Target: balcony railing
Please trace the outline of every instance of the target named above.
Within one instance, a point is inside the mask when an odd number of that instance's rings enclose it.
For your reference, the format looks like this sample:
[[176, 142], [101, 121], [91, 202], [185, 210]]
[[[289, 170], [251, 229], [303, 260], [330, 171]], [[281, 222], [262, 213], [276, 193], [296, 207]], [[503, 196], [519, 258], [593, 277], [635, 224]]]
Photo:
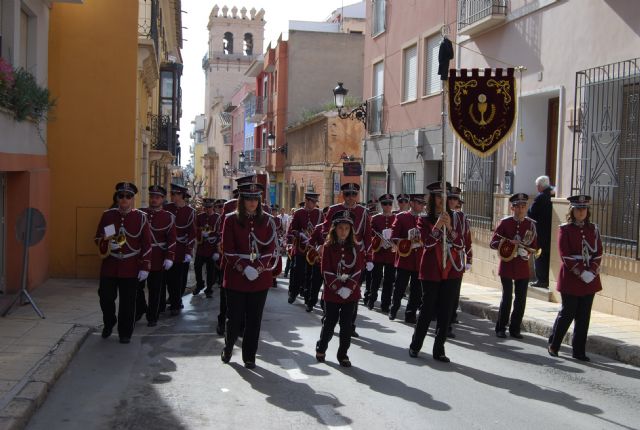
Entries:
[[258, 96], [251, 101], [251, 103], [245, 106], [245, 109], [248, 109], [247, 117], [247, 121], [253, 123], [259, 123], [263, 121], [264, 117], [267, 113], [268, 97]]
[[265, 167], [268, 160], [267, 160], [269, 153], [266, 149], [256, 149], [254, 150], [250, 150], [244, 151], [245, 159], [244, 163], [245, 167]]
[[148, 130], [150, 134], [150, 149], [158, 151], [167, 151], [174, 155], [176, 154], [176, 137], [171, 122], [171, 117], [168, 115], [158, 115], [148, 114], [147, 118], [148, 120]]
[[383, 105], [384, 95], [378, 95], [380, 96], [373, 97], [367, 100], [367, 130], [370, 135], [375, 135], [382, 134], [383, 130]]
[[501, 23], [506, 19], [508, 4], [508, 0], [458, 0], [458, 33], [462, 35], [472, 35], [484, 31]]
[[151, 39], [153, 41], [156, 51], [156, 56], [158, 59], [159, 53], [159, 5], [158, 0], [139, 0], [138, 29], [138, 37], [141, 38]]

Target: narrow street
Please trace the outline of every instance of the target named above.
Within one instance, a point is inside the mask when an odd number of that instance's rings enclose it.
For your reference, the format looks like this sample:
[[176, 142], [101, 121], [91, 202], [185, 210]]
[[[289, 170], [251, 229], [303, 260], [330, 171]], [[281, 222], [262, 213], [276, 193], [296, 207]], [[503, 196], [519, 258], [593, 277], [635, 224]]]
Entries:
[[594, 354], [590, 364], [546, 355], [546, 339], [526, 333], [524, 341], [496, 339], [491, 322], [462, 314], [456, 338], [446, 345], [451, 364], [436, 363], [430, 356], [431, 340], [427, 339], [419, 359], [410, 358], [406, 349], [412, 333], [411, 327], [360, 306], [358, 320], [359, 339], [354, 339], [349, 354], [354, 366], [348, 370], [337, 365], [335, 358], [338, 340], [334, 337], [327, 353], [327, 364], [316, 363], [313, 347], [319, 335], [321, 310], [306, 313], [299, 301], [293, 306], [286, 303], [286, 281], [280, 280], [279, 289], [270, 291], [263, 321], [257, 368], [253, 371], [244, 368], [237, 348], [229, 366], [222, 363], [219, 356], [223, 341], [215, 332], [215, 319], [218, 311], [219, 291], [212, 298], [185, 296], [185, 310], [180, 317], [162, 319], [156, 328], [147, 328], [144, 321], [137, 327], [131, 345], [119, 345], [116, 335], [104, 341], [97, 332], [90, 336], [27, 428], [32, 429], [162, 429], [230, 429], [339, 428], [343, 429], [482, 428], [637, 428], [640, 421], [640, 370]]

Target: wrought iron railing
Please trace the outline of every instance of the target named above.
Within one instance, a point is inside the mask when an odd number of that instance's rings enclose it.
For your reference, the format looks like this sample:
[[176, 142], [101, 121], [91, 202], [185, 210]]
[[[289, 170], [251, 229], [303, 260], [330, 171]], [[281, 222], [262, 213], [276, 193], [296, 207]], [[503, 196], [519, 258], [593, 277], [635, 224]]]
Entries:
[[370, 135], [382, 134], [383, 128], [383, 106], [384, 96], [382, 94], [371, 98], [367, 100], [367, 130]]
[[571, 126], [574, 132], [573, 151], [572, 193], [584, 193], [592, 196], [591, 218], [599, 225], [605, 253], [630, 258], [639, 259], [640, 193], [640, 98], [640, 58], [637, 58], [576, 72], [575, 106]]
[[463, 191], [464, 211], [473, 227], [491, 230], [493, 226], [494, 191], [497, 187], [496, 181], [495, 154], [485, 158], [481, 158], [464, 148], [461, 150], [460, 175], [460, 186]]
[[265, 167], [268, 160], [268, 156], [269, 152], [265, 149], [256, 149], [254, 150], [250, 150], [244, 151], [245, 159], [244, 163], [245, 167]]
[[168, 115], [159, 115], [147, 114], [147, 129], [150, 134], [150, 147], [152, 150], [167, 151], [175, 155], [176, 151], [176, 146], [173, 129], [171, 122], [171, 117]]
[[159, 0], [139, 0], [138, 27], [138, 37], [151, 39], [154, 43], [157, 57], [159, 56], [159, 34], [160, 28], [159, 21], [160, 17], [159, 10]]
[[458, 31], [477, 22], [489, 16], [496, 15], [501, 15], [506, 16], [507, 12], [507, 0], [458, 0]]

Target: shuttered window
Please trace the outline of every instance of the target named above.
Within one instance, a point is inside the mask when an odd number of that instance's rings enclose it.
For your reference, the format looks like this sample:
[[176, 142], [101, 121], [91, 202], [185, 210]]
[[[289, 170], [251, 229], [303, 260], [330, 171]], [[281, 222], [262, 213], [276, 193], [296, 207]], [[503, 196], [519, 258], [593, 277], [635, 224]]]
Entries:
[[415, 190], [416, 172], [402, 172], [402, 193], [415, 194]]
[[442, 88], [440, 77], [438, 74], [438, 57], [439, 45], [441, 41], [441, 37], [439, 35], [435, 35], [425, 40], [424, 71], [424, 76], [425, 80], [423, 90], [423, 96], [426, 96], [440, 92]]
[[385, 62], [381, 61], [373, 65], [373, 97], [378, 96], [384, 94], [384, 63]]
[[418, 72], [417, 61], [417, 44], [403, 50], [403, 95], [402, 100], [403, 102], [417, 99], [417, 76]]
[[372, 0], [373, 15], [372, 18], [372, 36], [375, 36], [385, 31], [385, 18], [386, 0]]

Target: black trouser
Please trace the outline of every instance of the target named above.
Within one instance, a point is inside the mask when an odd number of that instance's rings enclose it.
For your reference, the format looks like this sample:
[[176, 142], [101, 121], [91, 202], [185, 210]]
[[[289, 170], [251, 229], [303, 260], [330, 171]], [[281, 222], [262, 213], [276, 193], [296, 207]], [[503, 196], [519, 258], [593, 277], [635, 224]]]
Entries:
[[572, 340], [573, 356], [585, 356], [587, 335], [590, 320], [590, 316], [594, 295], [577, 296], [561, 293], [562, 301], [562, 306], [553, 325], [552, 333], [549, 339], [552, 349], [558, 351], [565, 335], [573, 320], [575, 322]]
[[[501, 277], [503, 290], [497, 323], [495, 328], [496, 332], [505, 331], [508, 324], [510, 333], [519, 334], [521, 325], [525, 310], [527, 294], [528, 279], [523, 279], [513, 280], [505, 277]], [[513, 292], [514, 288], [515, 283], [515, 298], [513, 301], [513, 313], [511, 309]], [[508, 317], [511, 311], [511, 319]]]
[[421, 303], [421, 290], [420, 281], [418, 278], [418, 272], [410, 271], [401, 268], [397, 268], [396, 273], [395, 285], [394, 285], [391, 309], [392, 312], [397, 312], [400, 307], [407, 285], [409, 284], [410, 288], [409, 298], [405, 312], [405, 319], [415, 317], [418, 309]]
[[[218, 321], [218, 325], [225, 327], [226, 323], [227, 311], [227, 301], [226, 288], [222, 288], [222, 280], [220, 283], [220, 305], [218, 317], [217, 316]], [[224, 278], [224, 270], [229, 270], [228, 267], [226, 269], [224, 264], [221, 271]]]
[[383, 283], [381, 302], [381, 310], [388, 310], [390, 306], [391, 298], [396, 271], [393, 263], [384, 264], [382, 263], [374, 263], [374, 267], [372, 271], [371, 291], [370, 292], [368, 306], [373, 307], [378, 298], [378, 292], [381, 282]]
[[294, 256], [293, 265], [291, 269], [291, 277], [289, 285], [289, 297], [296, 297], [302, 292], [308, 291], [307, 285], [311, 283], [312, 270], [308, 269], [309, 265], [306, 260], [306, 254], [298, 254]]
[[361, 278], [364, 278], [365, 286], [365, 292], [363, 298], [364, 304], [368, 304], [371, 291], [372, 275], [372, 271], [368, 271], [364, 270], [364, 276]]
[[203, 265], [206, 270], [206, 288], [205, 293], [211, 293], [212, 289], [216, 276], [216, 270], [215, 263], [211, 257], [196, 255], [194, 264], [194, 268], [196, 279], [196, 291], [200, 291], [205, 289], [205, 281], [202, 275]]
[[433, 318], [433, 314], [437, 316], [437, 325], [435, 338], [433, 348], [433, 356], [445, 355], [444, 345], [446, 340], [447, 329], [451, 315], [451, 305], [455, 291], [456, 278], [439, 281], [422, 281], [422, 290], [423, 292], [422, 303], [410, 347], [413, 351], [420, 351], [427, 333], [430, 324]]
[[242, 358], [244, 362], [255, 362], [255, 358], [258, 346], [261, 323], [263, 311], [267, 296], [268, 290], [256, 292], [242, 292], [226, 288], [227, 314], [225, 338], [225, 351], [230, 353], [244, 326], [242, 345]]
[[181, 271], [180, 286], [180, 296], [182, 297], [185, 293], [185, 291], [187, 286], [189, 269], [190, 263], [186, 262], [185, 262], [178, 264], [182, 267]]
[[[158, 320], [160, 309], [161, 296], [164, 291], [164, 270], [150, 272], [149, 276], [146, 281], [149, 296], [148, 305], [146, 308], [146, 316], [148, 322], [154, 322]], [[142, 296], [144, 300], [144, 292]]]
[[457, 310], [458, 308], [461, 289], [462, 278], [455, 279], [456, 283], [454, 287], [454, 290], [451, 305], [451, 315], [449, 323], [448, 330], [452, 330], [452, 326], [453, 322], [457, 319]]
[[[169, 297], [169, 305], [172, 310], [180, 309], [182, 304], [182, 280], [186, 277], [183, 273], [185, 269], [185, 263], [176, 263], [166, 272]], [[186, 268], [188, 271], [188, 264], [186, 264]]]
[[290, 268], [291, 268], [292, 258], [287, 255], [286, 263], [284, 271], [284, 276], [287, 277], [289, 276]]
[[[119, 338], [131, 338], [135, 324], [136, 298], [138, 287], [138, 282], [137, 278], [129, 278], [101, 277], [98, 292], [100, 301], [100, 305], [103, 315], [103, 322], [106, 327], [113, 327], [117, 321]], [[115, 300], [119, 296], [118, 314], [116, 319], [116, 311]]]
[[312, 276], [311, 279], [311, 287], [307, 293], [307, 295], [305, 298], [305, 304], [308, 306], [315, 306], [318, 300], [319, 292], [323, 282], [323, 278], [321, 272], [320, 264], [319, 262], [312, 266], [311, 267]]
[[136, 296], [136, 307], [135, 322], [139, 321], [142, 317], [148, 310], [147, 302], [145, 296], [145, 287], [147, 280], [138, 283], [138, 290]]
[[347, 357], [347, 352], [350, 346], [351, 341], [353, 313], [357, 307], [357, 302], [352, 302], [340, 304], [331, 302], [325, 302], [325, 312], [322, 321], [322, 326], [320, 338], [316, 345], [316, 352], [325, 353], [329, 342], [333, 337], [335, 326], [339, 322], [340, 328], [340, 332], [339, 336], [340, 340], [337, 356], [339, 360]]
[[549, 244], [545, 246], [541, 246], [542, 252], [539, 258], [534, 260], [534, 266], [537, 283], [542, 284], [548, 285], [549, 281], [550, 248]]

